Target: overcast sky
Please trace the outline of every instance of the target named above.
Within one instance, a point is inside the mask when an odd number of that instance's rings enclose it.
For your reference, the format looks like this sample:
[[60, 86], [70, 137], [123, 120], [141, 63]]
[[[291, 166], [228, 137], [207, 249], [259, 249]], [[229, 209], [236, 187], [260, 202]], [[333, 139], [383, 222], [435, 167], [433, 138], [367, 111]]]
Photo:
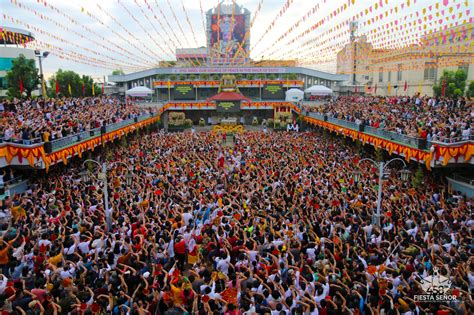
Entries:
[[[113, 68], [121, 68], [126, 72], [133, 72], [141, 68], [150, 68], [161, 60], [173, 60], [175, 48], [206, 46], [206, 39], [200, 5], [204, 13], [218, 4], [217, 0], [65, 0], [0, 0], [0, 6], [2, 14], [0, 25], [27, 29], [35, 34], [37, 41], [31, 44], [32, 48], [46, 48], [52, 53], [43, 63], [46, 77], [60, 68], [68, 69], [97, 78], [111, 73]], [[415, 15], [425, 8], [428, 16], [430, 4], [434, 19], [435, 3], [440, 3], [438, 11], [445, 10], [447, 16], [449, 7], [453, 6], [453, 15], [458, 19], [457, 13], [466, 11], [466, 4], [472, 7], [472, 1], [450, 0], [410, 0], [410, 7], [406, 6], [407, 0], [387, 0], [377, 1], [357, 0], [343, 12], [330, 17], [331, 13], [341, 5], [349, 4], [352, 0], [293, 0], [285, 14], [275, 20], [287, 0], [240, 0], [236, 2], [251, 11], [251, 20], [260, 3], [261, 9], [251, 30], [251, 57], [256, 59], [267, 58], [297, 58], [306, 66], [328, 71], [335, 71], [335, 53], [349, 41], [348, 28], [344, 23], [361, 11], [372, 8], [372, 12], [359, 18], [359, 33], [364, 33], [387, 22], [408, 18], [405, 22], [420, 19]], [[399, 7], [404, 2], [404, 9], [384, 16], [384, 22], [368, 25], [364, 22], [395, 7]], [[299, 24], [287, 37], [280, 37], [319, 2], [319, 10], [308, 19]], [[405, 36], [407, 41], [415, 41], [422, 32], [412, 27]], [[401, 33], [391, 31], [391, 39], [385, 36], [377, 41], [379, 46], [398, 38]], [[309, 27], [326, 17], [325, 23], [312, 32], [302, 35]], [[274, 20], [275, 22], [270, 32], [262, 36]], [[329, 28], [339, 26], [339, 30], [328, 33]], [[86, 64], [78, 62], [87, 58]], [[431, 22], [427, 29], [435, 26]], [[39, 14], [44, 14], [43, 20]]]

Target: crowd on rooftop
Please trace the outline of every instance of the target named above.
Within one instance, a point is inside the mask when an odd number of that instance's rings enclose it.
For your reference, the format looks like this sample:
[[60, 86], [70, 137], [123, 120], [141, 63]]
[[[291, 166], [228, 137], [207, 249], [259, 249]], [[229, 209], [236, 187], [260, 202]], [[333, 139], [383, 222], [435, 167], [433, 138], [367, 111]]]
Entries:
[[41, 99], [36, 100], [30, 99], [23, 100], [15, 99], [11, 101], [0, 101], [0, 137], [1, 141], [28, 144], [34, 142], [44, 142], [58, 139], [82, 132], [133, 118], [150, 111], [150, 109], [141, 108], [135, 105], [123, 103], [116, 98], [102, 97], [89, 97], [87, 98], [62, 98], [45, 100]]
[[378, 128], [388, 131], [413, 137], [424, 138], [429, 141], [452, 142], [458, 142], [464, 140], [468, 140], [472, 137], [474, 122], [474, 103], [462, 97], [455, 99], [417, 96], [411, 97], [404, 96], [392, 97], [366, 96], [342, 96], [327, 102], [324, 106], [316, 107], [305, 106], [306, 111], [323, 113], [331, 117], [369, 126], [374, 128]]
[[[384, 183], [381, 227], [372, 224], [371, 216], [376, 205], [377, 170], [369, 164], [362, 164], [363, 175], [359, 182], [354, 182], [350, 170], [366, 154], [339, 139], [331, 139], [316, 133], [268, 132], [249, 132], [237, 135], [233, 146], [223, 145], [221, 136], [213, 133], [167, 134], [161, 131], [129, 140], [127, 145], [116, 144], [112, 151], [105, 150], [97, 158], [112, 165], [108, 174], [108, 191], [112, 220], [109, 231], [105, 217], [103, 184], [92, 176], [88, 180], [80, 174], [79, 161], [66, 168], [57, 168], [35, 180], [30, 190], [3, 201], [0, 209], [4, 216], [0, 241], [0, 308], [2, 314], [328, 314], [473, 314], [474, 267], [472, 239], [473, 215], [472, 200], [445, 189], [440, 179], [427, 172], [422, 185], [416, 187], [397, 178], [395, 168]], [[452, 282], [449, 294], [457, 297], [455, 301], [439, 303], [417, 302], [415, 296], [423, 293], [421, 283], [436, 272]], [[126, 180], [129, 171], [133, 178], [130, 185]]]

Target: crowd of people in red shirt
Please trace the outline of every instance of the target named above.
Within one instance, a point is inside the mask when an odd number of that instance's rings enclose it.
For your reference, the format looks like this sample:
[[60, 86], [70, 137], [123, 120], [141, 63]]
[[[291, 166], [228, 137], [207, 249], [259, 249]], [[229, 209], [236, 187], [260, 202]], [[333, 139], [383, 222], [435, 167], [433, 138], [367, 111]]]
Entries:
[[[473, 314], [474, 267], [472, 237], [474, 222], [472, 200], [444, 188], [442, 176], [426, 172], [421, 186], [398, 179], [395, 163], [384, 181], [381, 226], [374, 224], [371, 218], [377, 203], [377, 169], [367, 164], [361, 164], [362, 176], [356, 183], [350, 173], [359, 159], [371, 156], [349, 142], [309, 132], [248, 132], [235, 135], [234, 145], [224, 144], [220, 135], [199, 132], [168, 134], [161, 131], [129, 138], [127, 143], [116, 142], [110, 149], [94, 153], [96, 158], [113, 166], [108, 171], [108, 188], [99, 178], [81, 176], [81, 161], [72, 162], [66, 167], [57, 167], [47, 174], [34, 179], [30, 190], [0, 202], [0, 293], [0, 314], [271, 314], [328, 314]], [[432, 278], [449, 280], [449, 301], [433, 303], [419, 300], [418, 296], [426, 295], [426, 285]], [[110, 207], [105, 209], [104, 197], [107, 189]], [[111, 220], [106, 220], [106, 210], [111, 214]]]

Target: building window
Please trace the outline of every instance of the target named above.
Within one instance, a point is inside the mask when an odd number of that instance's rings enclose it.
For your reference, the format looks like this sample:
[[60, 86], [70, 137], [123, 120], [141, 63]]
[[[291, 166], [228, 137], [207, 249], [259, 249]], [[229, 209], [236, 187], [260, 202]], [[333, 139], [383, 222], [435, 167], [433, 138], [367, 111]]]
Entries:
[[469, 64], [465, 63], [467, 64], [462, 64], [458, 66], [458, 70], [463, 70], [465, 73], [467, 78], [469, 69]]
[[369, 76], [367, 74], [365, 77], [365, 80], [369, 81], [367, 80], [369, 80]]
[[391, 80], [391, 71], [389, 71], [388, 74], [388, 82], [392, 81]]
[[436, 63], [432, 62], [427, 62], [425, 63], [424, 76], [424, 80], [434, 80], [435, 78], [435, 68]]
[[402, 81], [402, 64], [398, 64], [397, 79], [397, 81]]
[[379, 70], [379, 82], [383, 82], [383, 67], [380, 67]]

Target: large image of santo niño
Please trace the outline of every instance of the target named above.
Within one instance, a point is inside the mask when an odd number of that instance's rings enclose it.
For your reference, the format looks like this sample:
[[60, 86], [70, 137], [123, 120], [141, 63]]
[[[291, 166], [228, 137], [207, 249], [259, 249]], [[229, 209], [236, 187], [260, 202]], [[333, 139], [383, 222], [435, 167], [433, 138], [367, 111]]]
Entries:
[[222, 15], [218, 16], [213, 14], [212, 19], [212, 26], [211, 41], [212, 53], [215, 57], [224, 58], [228, 58], [235, 55], [245, 35], [245, 15]]

